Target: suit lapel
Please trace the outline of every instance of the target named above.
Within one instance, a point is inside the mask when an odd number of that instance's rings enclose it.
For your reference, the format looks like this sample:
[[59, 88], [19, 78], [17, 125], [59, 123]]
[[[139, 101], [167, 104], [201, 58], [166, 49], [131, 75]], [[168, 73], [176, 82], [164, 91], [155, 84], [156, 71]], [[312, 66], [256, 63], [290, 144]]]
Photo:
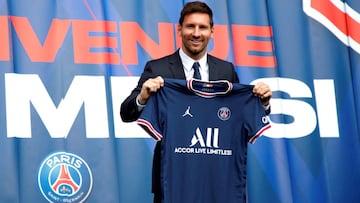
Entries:
[[219, 76], [217, 64], [213, 59], [211, 55], [208, 55], [208, 59], [207, 60], [209, 68], [209, 80], [212, 81], [220, 79], [218, 78]]
[[173, 75], [173, 78], [178, 79], [186, 79], [183, 67], [179, 53], [179, 50], [177, 50], [169, 59], [169, 61], [170, 69]]

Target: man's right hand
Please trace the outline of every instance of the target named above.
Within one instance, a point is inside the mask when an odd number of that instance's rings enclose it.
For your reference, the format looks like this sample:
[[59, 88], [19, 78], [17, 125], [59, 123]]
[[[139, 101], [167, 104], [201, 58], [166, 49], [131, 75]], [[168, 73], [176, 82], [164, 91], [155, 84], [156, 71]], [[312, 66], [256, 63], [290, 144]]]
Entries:
[[151, 78], [145, 81], [142, 86], [140, 94], [137, 96], [137, 100], [141, 105], [145, 105], [150, 97], [152, 93], [156, 92], [164, 85], [164, 81], [162, 77], [160, 76], [159, 76], [155, 78]]

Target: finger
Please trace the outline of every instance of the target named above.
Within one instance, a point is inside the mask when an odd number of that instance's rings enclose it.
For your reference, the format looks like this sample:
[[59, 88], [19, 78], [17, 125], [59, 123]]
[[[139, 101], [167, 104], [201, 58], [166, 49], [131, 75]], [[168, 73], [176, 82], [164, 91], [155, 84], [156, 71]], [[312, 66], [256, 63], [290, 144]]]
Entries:
[[156, 77], [156, 79], [159, 83], [161, 87], [162, 86], [164, 85], [164, 80], [161, 76], [157, 76], [159, 77]]
[[265, 90], [260, 87], [259, 87], [255, 89], [254, 87], [253, 92], [256, 96], [264, 96], [262, 95], [266, 94], [266, 90]]
[[260, 92], [264, 87], [265, 86], [266, 86], [264, 83], [260, 82], [258, 83], [256, 83], [253, 88], [253, 92], [257, 94], [261, 93]]
[[157, 90], [161, 87], [163, 83], [163, 79], [161, 78], [154, 78], [147, 80], [144, 84], [144, 86], [149, 93], [153, 93], [158, 91]]

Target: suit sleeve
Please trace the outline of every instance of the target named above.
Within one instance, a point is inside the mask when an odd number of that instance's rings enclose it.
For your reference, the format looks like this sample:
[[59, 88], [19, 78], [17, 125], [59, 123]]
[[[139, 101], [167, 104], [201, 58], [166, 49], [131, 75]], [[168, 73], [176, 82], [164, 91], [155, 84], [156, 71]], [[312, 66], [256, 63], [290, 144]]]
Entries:
[[232, 75], [233, 75], [232, 81], [230, 82], [235, 83], [239, 83], [240, 82], [236, 71], [235, 70], [234, 66], [231, 62], [230, 65], [231, 63], [231, 69], [233, 73]]
[[152, 67], [150, 62], [147, 62], [147, 63], [141, 76], [139, 80], [136, 88], [132, 90], [131, 94], [122, 102], [120, 109], [120, 113], [121, 119], [125, 122], [131, 122], [136, 121], [139, 117], [141, 113], [142, 112], [138, 110], [138, 107], [136, 103], [136, 98], [140, 92], [142, 86], [144, 82], [150, 78], [156, 77], [153, 73]]

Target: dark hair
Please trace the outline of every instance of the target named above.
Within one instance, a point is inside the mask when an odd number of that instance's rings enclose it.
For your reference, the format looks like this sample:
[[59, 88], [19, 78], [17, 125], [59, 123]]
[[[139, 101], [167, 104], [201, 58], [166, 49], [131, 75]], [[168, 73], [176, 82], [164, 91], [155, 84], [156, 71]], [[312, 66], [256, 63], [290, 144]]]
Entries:
[[193, 1], [195, 2], [189, 2], [185, 4], [181, 12], [181, 14], [179, 19], [179, 23], [181, 26], [184, 20], [185, 16], [194, 13], [201, 13], [208, 14], [210, 19], [210, 26], [213, 27], [213, 14], [211, 9], [206, 3], [198, 1]]

